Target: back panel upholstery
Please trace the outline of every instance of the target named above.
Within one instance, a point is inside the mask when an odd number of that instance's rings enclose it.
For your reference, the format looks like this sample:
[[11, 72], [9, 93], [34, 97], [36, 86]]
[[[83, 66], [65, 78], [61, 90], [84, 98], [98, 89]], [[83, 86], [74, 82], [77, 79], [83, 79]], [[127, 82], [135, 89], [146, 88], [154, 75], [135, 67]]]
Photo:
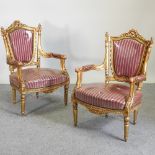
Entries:
[[15, 59], [18, 61], [22, 62], [26, 62], [27, 63], [31, 61], [33, 54], [33, 35], [32, 31], [27, 30], [23, 29], [17, 29], [19, 30], [15, 30], [9, 34], [9, 38], [12, 49], [13, 54]]
[[142, 58], [143, 58], [144, 49], [144, 45], [133, 39], [120, 39], [122, 40], [114, 41], [113, 42], [113, 59], [114, 71], [117, 76], [121, 76], [130, 77], [135, 76], [139, 73], [138, 72]]

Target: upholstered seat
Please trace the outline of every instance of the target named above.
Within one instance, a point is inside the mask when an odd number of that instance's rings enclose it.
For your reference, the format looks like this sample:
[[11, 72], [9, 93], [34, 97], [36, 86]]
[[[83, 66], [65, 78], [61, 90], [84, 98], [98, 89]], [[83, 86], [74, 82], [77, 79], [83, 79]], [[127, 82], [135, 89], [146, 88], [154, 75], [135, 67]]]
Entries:
[[[65, 75], [64, 75], [62, 71], [58, 70], [51, 69], [47, 68], [27, 68], [29, 69], [24, 69], [22, 70], [23, 80], [25, 84], [25, 87], [30, 89], [35, 88], [40, 88], [51, 87], [49, 86], [60, 84], [66, 82], [66, 80], [69, 78]], [[20, 85], [20, 80], [19, 82], [17, 72], [14, 72], [14, 73], [10, 75], [10, 81], [11, 85], [15, 85], [17, 87], [21, 86]]]
[[[106, 85], [102, 83], [100, 84], [86, 84], [79, 88], [76, 88], [75, 93], [76, 98], [88, 104], [99, 107], [113, 109], [122, 109], [125, 107], [125, 103], [128, 96], [128, 93], [130, 88], [127, 86], [119, 84], [108, 84], [106, 87]], [[134, 97], [134, 106], [140, 103], [142, 97], [142, 93], [141, 92], [137, 90]]]

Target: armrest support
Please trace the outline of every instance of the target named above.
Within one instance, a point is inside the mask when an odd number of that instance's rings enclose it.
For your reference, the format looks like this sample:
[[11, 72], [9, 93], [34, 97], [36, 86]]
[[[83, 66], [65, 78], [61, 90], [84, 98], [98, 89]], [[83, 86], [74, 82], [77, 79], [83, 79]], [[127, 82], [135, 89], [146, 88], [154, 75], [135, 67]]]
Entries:
[[139, 86], [138, 86], [137, 90], [141, 90], [141, 87], [143, 86], [141, 86], [144, 80], [145, 82], [146, 78], [146, 75], [142, 74], [134, 77], [129, 78], [130, 86], [130, 90], [129, 95], [127, 99], [126, 106], [125, 106], [127, 109], [130, 108], [133, 102], [133, 100], [135, 93], [136, 89], [135, 88], [136, 83], [138, 83]]
[[140, 91], [142, 86], [138, 86], [137, 90], [136, 88], [137, 87], [135, 87], [137, 83], [137, 82], [141, 85], [142, 84], [145, 79], [146, 81], [146, 76], [144, 75], [139, 75], [141, 76], [136, 76], [132, 78], [131, 77], [132, 81], [130, 83], [130, 89], [129, 94], [126, 99], [126, 103], [125, 107], [127, 111], [131, 108], [132, 105], [134, 100], [133, 101], [136, 91], [138, 90], [139, 91]]
[[76, 67], [75, 72], [77, 72], [77, 78], [76, 87], [79, 88], [81, 87], [82, 79], [82, 73], [85, 72], [93, 70], [103, 70], [104, 68], [104, 63], [100, 65], [94, 65], [94, 64], [82, 66], [83, 67], [77, 68]]
[[131, 82], [133, 83], [130, 83], [130, 89], [129, 94], [126, 99], [126, 103], [125, 107], [126, 111], [130, 111], [129, 110], [133, 102], [134, 97], [135, 93], [135, 82]]
[[19, 66], [17, 68], [17, 73], [18, 79], [23, 86], [24, 82], [22, 74], [22, 68], [23, 67]]

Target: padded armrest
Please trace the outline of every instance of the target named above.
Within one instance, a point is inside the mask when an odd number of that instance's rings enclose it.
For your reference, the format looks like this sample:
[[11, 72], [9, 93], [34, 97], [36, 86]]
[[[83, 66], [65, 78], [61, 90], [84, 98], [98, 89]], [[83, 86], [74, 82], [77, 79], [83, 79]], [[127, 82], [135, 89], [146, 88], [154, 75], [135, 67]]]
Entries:
[[96, 68], [97, 67], [93, 64], [89, 65], [86, 65], [79, 68], [77, 68], [76, 67], [75, 72], [80, 72], [78, 71], [84, 72], [92, 70], [95, 70]]
[[104, 64], [99, 65], [91, 64], [90, 65], [86, 65], [79, 68], [77, 68], [76, 67], [75, 72], [86, 72], [92, 70], [100, 70], [104, 69]]
[[66, 56], [61, 54], [58, 54], [50, 52], [45, 52], [47, 51], [40, 50], [41, 57], [42, 56], [46, 58], [53, 58], [62, 59], [66, 59]]
[[131, 82], [141, 82], [146, 80], [146, 76], [144, 75], [137, 75], [139, 76], [132, 77], [128, 80]]
[[62, 59], [66, 59], [66, 56], [65, 55], [52, 53], [52, 56], [55, 58]]
[[24, 64], [24, 63], [16, 61], [17, 60], [8, 60], [7, 58], [7, 64], [18, 67], [19, 66], [23, 66]]

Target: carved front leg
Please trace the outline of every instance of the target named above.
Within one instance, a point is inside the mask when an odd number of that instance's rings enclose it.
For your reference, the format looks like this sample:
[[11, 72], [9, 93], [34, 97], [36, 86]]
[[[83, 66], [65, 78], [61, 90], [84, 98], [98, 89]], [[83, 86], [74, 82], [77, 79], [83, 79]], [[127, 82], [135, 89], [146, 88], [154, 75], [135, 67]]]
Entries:
[[68, 84], [64, 86], [64, 104], [67, 105], [68, 99], [68, 94], [69, 84]]
[[21, 114], [24, 115], [25, 115], [25, 93], [22, 92], [21, 95]]
[[134, 110], [134, 118], [133, 123], [134, 125], [138, 122], [137, 121], [138, 110]]
[[73, 114], [74, 122], [74, 126], [77, 126], [78, 116], [78, 105], [76, 101], [74, 101], [73, 104]]
[[129, 119], [129, 114], [128, 114], [124, 116], [124, 139], [126, 143], [128, 139], [129, 126], [129, 122], [130, 118]]
[[14, 105], [16, 102], [16, 89], [14, 88], [12, 88], [12, 101]]

